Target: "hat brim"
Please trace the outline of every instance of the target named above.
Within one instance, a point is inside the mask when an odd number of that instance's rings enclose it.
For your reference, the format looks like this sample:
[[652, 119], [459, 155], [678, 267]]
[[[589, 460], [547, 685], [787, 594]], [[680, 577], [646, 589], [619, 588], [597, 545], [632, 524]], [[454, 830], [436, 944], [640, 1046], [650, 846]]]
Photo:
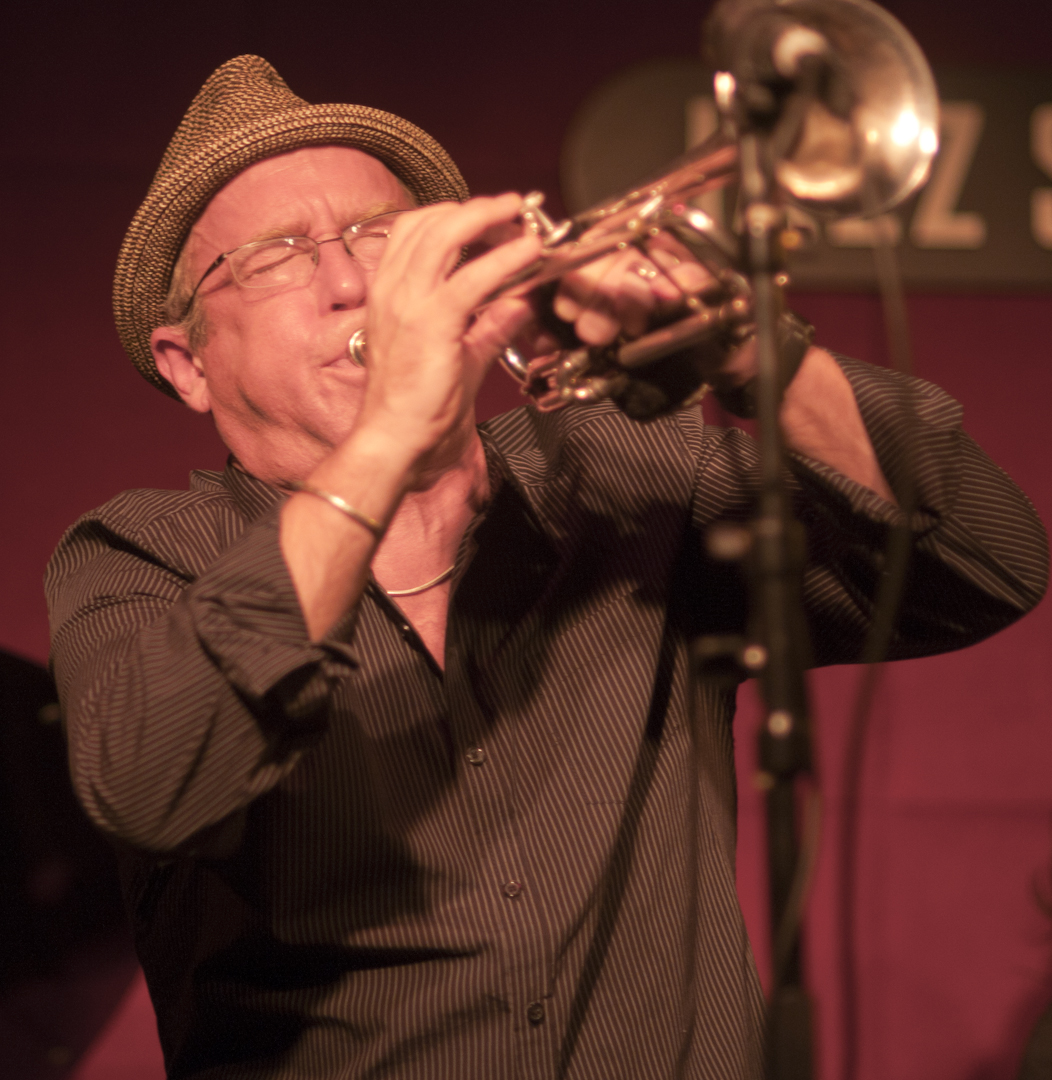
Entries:
[[465, 182], [447, 152], [428, 134], [398, 116], [367, 107], [345, 104], [306, 105], [253, 121], [212, 141], [157, 178], [128, 230], [118, 257], [113, 292], [114, 313], [121, 343], [140, 373], [155, 386], [176, 399], [179, 393], [158, 372], [149, 346], [153, 329], [166, 324], [165, 303], [177, 257], [191, 228], [214, 195], [231, 179], [257, 161], [304, 147], [328, 145], [352, 146], [379, 159], [409, 190], [421, 205], [447, 200], [463, 201], [469, 195]]

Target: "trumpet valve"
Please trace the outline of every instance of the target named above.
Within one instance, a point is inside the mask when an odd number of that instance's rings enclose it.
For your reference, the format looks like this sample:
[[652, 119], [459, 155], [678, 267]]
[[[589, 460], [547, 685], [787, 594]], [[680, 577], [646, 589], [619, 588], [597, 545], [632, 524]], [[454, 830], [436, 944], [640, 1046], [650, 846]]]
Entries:
[[546, 245], [556, 244], [564, 238], [573, 226], [573, 222], [567, 219], [557, 225], [542, 208], [545, 197], [544, 192], [532, 191], [523, 197], [519, 215], [526, 231], [539, 236]]

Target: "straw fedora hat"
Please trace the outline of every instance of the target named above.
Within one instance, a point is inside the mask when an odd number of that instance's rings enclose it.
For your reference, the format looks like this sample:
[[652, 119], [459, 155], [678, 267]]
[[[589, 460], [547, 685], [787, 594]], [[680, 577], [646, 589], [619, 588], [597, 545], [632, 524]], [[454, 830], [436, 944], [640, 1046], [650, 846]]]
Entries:
[[355, 147], [379, 159], [405, 184], [421, 204], [468, 198], [468, 188], [455, 164], [443, 148], [425, 132], [398, 116], [368, 107], [346, 104], [309, 104], [294, 94], [268, 62], [258, 56], [242, 55], [227, 62], [210, 76], [191, 104], [166, 151], [146, 197], [128, 229], [117, 261], [113, 297], [115, 318], [122, 345], [144, 378], [176, 399], [176, 390], [159, 374], [150, 351], [150, 332], [166, 323], [164, 305], [175, 264], [185, 238], [213, 195], [234, 176], [261, 159], [303, 147], [334, 144]]

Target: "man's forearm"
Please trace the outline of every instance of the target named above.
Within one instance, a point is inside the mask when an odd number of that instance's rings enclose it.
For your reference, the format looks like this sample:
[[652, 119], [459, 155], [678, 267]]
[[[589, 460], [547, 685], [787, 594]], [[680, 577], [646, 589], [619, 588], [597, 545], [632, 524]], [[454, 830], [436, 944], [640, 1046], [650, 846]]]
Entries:
[[[369, 527], [316, 496], [304, 491], [293, 495], [282, 508], [280, 524], [280, 547], [293, 581], [311, 640], [319, 641], [343, 614], [357, 603], [368, 577], [369, 567], [380, 539]], [[385, 527], [391, 521], [403, 496], [413, 463], [411, 453], [384, 432], [367, 429], [359, 431], [312, 472], [306, 482], [311, 487], [335, 495], [361, 514]]]
[[896, 499], [883, 473], [861, 415], [850, 383], [832, 356], [823, 349], [812, 347], [805, 357], [794, 379], [786, 391], [781, 413], [782, 428], [787, 446], [798, 453], [833, 467], [849, 478], [873, 491], [888, 502], [895, 504]]

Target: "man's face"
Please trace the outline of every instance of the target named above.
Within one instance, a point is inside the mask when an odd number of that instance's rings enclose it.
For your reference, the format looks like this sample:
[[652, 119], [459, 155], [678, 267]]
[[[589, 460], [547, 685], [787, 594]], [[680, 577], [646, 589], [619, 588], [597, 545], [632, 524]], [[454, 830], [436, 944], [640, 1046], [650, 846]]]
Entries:
[[[318, 267], [308, 285], [253, 289], [237, 286], [226, 263], [206, 279], [196, 301], [205, 305], [209, 330], [206, 343], [192, 360], [198, 376], [188, 381], [194, 393], [183, 396], [193, 408], [211, 410], [223, 440], [248, 470], [266, 479], [281, 481], [304, 475], [349, 433], [363, 393], [367, 373], [348, 359], [347, 341], [353, 331], [363, 326], [370, 279], [339, 241], [320, 246]], [[393, 175], [376, 159], [350, 147], [319, 147], [299, 150], [264, 160], [247, 168], [215, 195], [192, 230], [188, 243], [194, 283], [219, 254], [255, 240], [285, 236], [308, 236], [320, 242], [337, 236], [350, 224], [385, 211], [411, 208], [410, 200]], [[166, 335], [155, 331], [155, 344]]]

